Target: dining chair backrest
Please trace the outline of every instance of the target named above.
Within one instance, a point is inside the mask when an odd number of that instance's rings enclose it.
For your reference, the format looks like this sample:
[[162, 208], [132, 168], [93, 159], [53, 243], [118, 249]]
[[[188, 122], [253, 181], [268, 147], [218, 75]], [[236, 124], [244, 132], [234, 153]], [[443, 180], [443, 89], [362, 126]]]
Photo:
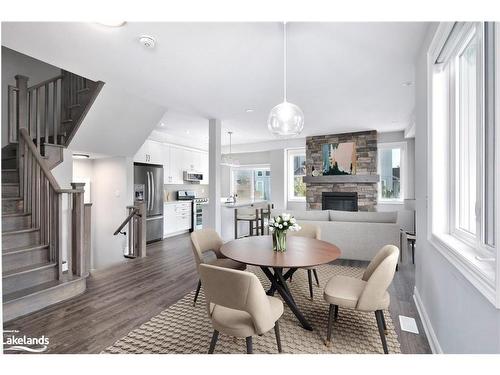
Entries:
[[320, 226], [308, 223], [302, 223], [304, 224], [300, 224], [301, 228], [299, 231], [288, 231], [287, 234], [289, 236], [298, 236], [321, 240], [321, 230]]
[[222, 306], [228, 308], [247, 312], [250, 315], [256, 331], [260, 334], [267, 332], [274, 326], [269, 299], [266, 294], [258, 278], [253, 273], [231, 269], [205, 264], [201, 264], [199, 268], [199, 272], [208, 306], [210, 311], [210, 304]]
[[365, 311], [372, 311], [376, 310], [379, 303], [384, 297], [387, 290], [394, 277], [395, 272], [399, 257], [399, 249], [393, 245], [386, 245], [380, 250], [370, 263], [362, 278], [366, 283], [365, 287], [358, 300], [357, 309]]
[[209, 251], [213, 251], [218, 259], [223, 257], [220, 251], [220, 247], [224, 244], [222, 240], [216, 231], [210, 228], [203, 228], [203, 229], [192, 231], [191, 236], [192, 247], [197, 267], [204, 262], [204, 258], [203, 253]]

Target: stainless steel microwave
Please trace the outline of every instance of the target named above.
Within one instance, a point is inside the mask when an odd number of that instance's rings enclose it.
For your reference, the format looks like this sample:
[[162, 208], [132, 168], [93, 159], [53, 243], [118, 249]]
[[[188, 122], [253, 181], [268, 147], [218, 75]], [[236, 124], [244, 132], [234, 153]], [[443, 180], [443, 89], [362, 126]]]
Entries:
[[203, 179], [203, 173], [198, 172], [184, 171], [183, 174], [183, 179], [184, 181], [195, 182], [201, 182]]

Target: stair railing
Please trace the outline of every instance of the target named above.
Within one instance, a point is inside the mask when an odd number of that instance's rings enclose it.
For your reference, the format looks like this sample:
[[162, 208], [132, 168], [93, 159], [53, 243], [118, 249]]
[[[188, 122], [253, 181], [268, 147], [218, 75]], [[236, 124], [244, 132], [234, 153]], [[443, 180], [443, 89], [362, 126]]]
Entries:
[[[128, 258], [145, 257], [146, 255], [146, 217], [145, 202], [135, 202], [135, 206], [127, 206], [128, 213], [127, 217], [114, 232], [115, 236], [119, 234], [127, 236], [128, 240], [128, 245], [127, 252], [123, 255]], [[127, 232], [122, 231], [128, 225]]]
[[[84, 229], [86, 220], [85, 215], [90, 215], [90, 210], [84, 208], [84, 195], [83, 184], [73, 184], [74, 189], [61, 189], [33, 141], [30, 134], [26, 128], [19, 128], [19, 169], [21, 186], [20, 190], [24, 205], [24, 212], [31, 213], [32, 227], [40, 229], [40, 237], [41, 243], [49, 245], [49, 257], [50, 261], [58, 264], [59, 274], [59, 279], [63, 280], [71, 275], [82, 276], [88, 276], [88, 259], [90, 255], [86, 243], [89, 243], [90, 229], [87, 234]], [[63, 213], [63, 196], [67, 196], [70, 215], [70, 224], [67, 229], [70, 233], [68, 242], [63, 242], [63, 227], [66, 222]], [[68, 249], [66, 254], [67, 270], [63, 270], [63, 249], [66, 243]]]
[[10, 143], [17, 143], [19, 139], [19, 132], [20, 128], [25, 128], [39, 150], [43, 142], [67, 147], [104, 84], [102, 81], [95, 82], [61, 69], [61, 74], [28, 88], [28, 77], [21, 75], [15, 75], [16, 86], [8, 85], [8, 119], [9, 139]]

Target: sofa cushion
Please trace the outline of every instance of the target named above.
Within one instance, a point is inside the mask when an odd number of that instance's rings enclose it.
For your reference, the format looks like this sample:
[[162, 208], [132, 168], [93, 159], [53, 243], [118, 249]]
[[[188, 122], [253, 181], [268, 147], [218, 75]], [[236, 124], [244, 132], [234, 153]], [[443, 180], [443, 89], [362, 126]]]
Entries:
[[341, 211], [329, 210], [329, 220], [339, 222], [361, 222], [384, 223], [397, 223], [397, 212], [367, 212], [359, 211], [355, 212], [347, 211]]
[[329, 212], [326, 210], [307, 210], [309, 211], [301, 210], [293, 211], [287, 210], [285, 211], [276, 209], [272, 211], [272, 217], [280, 215], [284, 212], [291, 214], [296, 220], [309, 221], [329, 221], [330, 219]]

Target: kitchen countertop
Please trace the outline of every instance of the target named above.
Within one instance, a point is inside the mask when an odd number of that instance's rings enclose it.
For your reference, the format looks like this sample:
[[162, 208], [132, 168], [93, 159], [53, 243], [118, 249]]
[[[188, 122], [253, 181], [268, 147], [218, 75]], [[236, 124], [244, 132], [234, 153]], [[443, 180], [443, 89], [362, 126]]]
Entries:
[[164, 201], [164, 204], [174, 204], [183, 203], [187, 203], [191, 204], [191, 201], [189, 200], [175, 200], [173, 201]]
[[265, 200], [248, 200], [244, 201], [238, 201], [235, 203], [229, 203], [221, 202], [221, 206], [223, 207], [230, 208], [236, 208], [251, 207], [254, 205], [263, 205], [267, 203], [269, 203], [269, 201]]

